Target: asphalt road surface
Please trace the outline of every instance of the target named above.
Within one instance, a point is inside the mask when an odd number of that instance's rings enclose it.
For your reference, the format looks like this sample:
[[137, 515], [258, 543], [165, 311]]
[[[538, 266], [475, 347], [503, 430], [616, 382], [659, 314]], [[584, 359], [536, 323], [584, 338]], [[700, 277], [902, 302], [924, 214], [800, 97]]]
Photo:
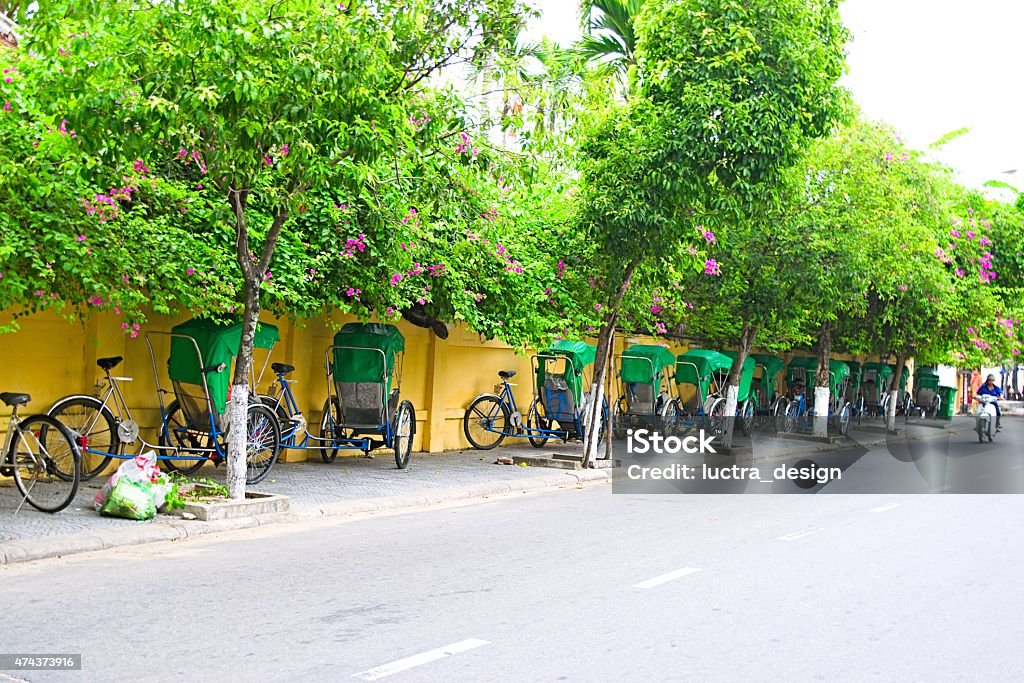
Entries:
[[[6, 671], [3, 680], [178, 681], [537, 681], [1020, 680], [1024, 560], [1020, 528], [1024, 498], [1014, 495], [622, 495], [600, 486], [390, 516], [275, 527], [1, 568], [0, 575], [8, 624], [0, 637], [2, 653], [82, 653], [82, 672]], [[1018, 457], [1021, 442], [1009, 436], [993, 443], [992, 459]]]

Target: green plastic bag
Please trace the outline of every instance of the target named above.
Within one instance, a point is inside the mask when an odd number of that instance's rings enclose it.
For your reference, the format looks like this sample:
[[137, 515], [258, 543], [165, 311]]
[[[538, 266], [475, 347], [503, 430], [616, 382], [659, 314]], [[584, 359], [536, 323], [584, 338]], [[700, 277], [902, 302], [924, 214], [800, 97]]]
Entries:
[[136, 520], [150, 520], [156, 515], [156, 508], [152, 496], [145, 485], [122, 477], [111, 491], [107, 500], [100, 509], [100, 514], [107, 516], [118, 517]]

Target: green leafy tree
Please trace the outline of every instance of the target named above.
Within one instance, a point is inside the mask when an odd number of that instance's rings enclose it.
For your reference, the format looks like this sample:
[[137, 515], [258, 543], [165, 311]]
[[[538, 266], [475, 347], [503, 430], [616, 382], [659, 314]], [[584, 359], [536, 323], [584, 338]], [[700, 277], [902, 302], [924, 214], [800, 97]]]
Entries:
[[[809, 140], [828, 131], [846, 99], [837, 82], [843, 70], [845, 33], [833, 2], [738, 2], [719, 0], [649, 0], [636, 20], [636, 82], [630, 107], [597, 128], [584, 152], [593, 160], [581, 175], [581, 220], [606, 255], [607, 314], [599, 336], [597, 380], [603, 380], [604, 364], [618, 308], [634, 272], [647, 257], [693, 236], [695, 210], [728, 220], [754, 216], [782, 169], [796, 161]], [[735, 411], [735, 387], [730, 406]]]
[[270, 265], [283, 234], [289, 234], [296, 216], [308, 210], [311, 193], [321, 187], [351, 185], [372, 176], [379, 159], [415, 144], [410, 120], [431, 76], [455, 61], [473, 59], [504, 43], [504, 36], [517, 30], [522, 12], [516, 0], [462, 0], [437, 8], [426, 2], [388, 2], [333, 4], [231, 0], [225, 3], [156, 5], [137, 12], [134, 5], [114, 1], [93, 3], [85, 12], [69, 6], [48, 4], [33, 21], [31, 48], [52, 55], [72, 41], [74, 64], [63, 72], [62, 90], [75, 96], [62, 101], [88, 152], [97, 155], [108, 168], [120, 169], [136, 160], [161, 177], [189, 177], [216, 199], [210, 225], [215, 230], [229, 230], [240, 281], [244, 332], [234, 376], [228, 475], [233, 497], [241, 496], [244, 488], [244, 429], [253, 338], [265, 287], [275, 278]]

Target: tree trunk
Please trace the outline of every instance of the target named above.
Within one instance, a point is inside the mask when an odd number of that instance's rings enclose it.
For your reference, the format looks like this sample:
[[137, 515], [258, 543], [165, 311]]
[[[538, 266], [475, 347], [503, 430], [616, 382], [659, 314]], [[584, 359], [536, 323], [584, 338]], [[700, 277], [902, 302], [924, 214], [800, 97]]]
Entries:
[[602, 415], [601, 407], [604, 396], [604, 387], [608, 357], [613, 347], [614, 332], [617, 319], [617, 311], [613, 310], [606, 315], [599, 334], [591, 387], [592, 401], [586, 408], [588, 412], [586, 419], [587, 428], [584, 441], [584, 452], [583, 467], [587, 468], [597, 457], [598, 437], [600, 433]]
[[743, 366], [752, 349], [756, 336], [757, 328], [745, 321], [742, 327], [737, 356], [732, 368], [727, 382], [725, 412], [725, 430], [723, 436], [723, 445], [726, 449], [732, 447], [736, 421], [739, 387]]
[[827, 437], [830, 399], [830, 371], [831, 349], [831, 327], [827, 322], [821, 325], [817, 354], [818, 366], [815, 376], [813, 434], [817, 437]]
[[243, 330], [239, 352], [236, 358], [232, 386], [232, 396], [228, 409], [228, 422], [230, 426], [228, 437], [227, 482], [230, 497], [234, 499], [243, 499], [245, 495], [246, 475], [247, 429], [247, 415], [250, 391], [249, 380], [253, 354], [253, 345], [260, 312], [259, 291], [259, 284], [245, 277], [244, 299]]
[[905, 352], [897, 355], [896, 364], [889, 391], [890, 397], [886, 412], [886, 428], [889, 430], [895, 430], [895, 420], [897, 404], [899, 397], [900, 378], [905, 366], [907, 356]]
[[629, 287], [632, 276], [639, 262], [634, 260], [627, 267], [623, 275], [623, 281], [613, 296], [599, 334], [592, 387], [600, 387], [591, 408], [591, 421], [584, 442], [583, 468], [587, 468], [596, 457], [600, 425], [602, 400], [604, 395], [603, 388], [607, 374], [606, 372], [620, 304]]
[[279, 209], [268, 232], [258, 260], [250, 251], [246, 221], [246, 208], [248, 191], [229, 189], [228, 199], [235, 216], [236, 242], [236, 257], [244, 282], [243, 331], [232, 382], [232, 400], [228, 408], [229, 431], [228, 440], [227, 480], [230, 498], [244, 500], [246, 481], [247, 422], [250, 388], [248, 383], [252, 364], [254, 341], [260, 313], [260, 292], [262, 283], [266, 278], [278, 239], [289, 214], [286, 208]]

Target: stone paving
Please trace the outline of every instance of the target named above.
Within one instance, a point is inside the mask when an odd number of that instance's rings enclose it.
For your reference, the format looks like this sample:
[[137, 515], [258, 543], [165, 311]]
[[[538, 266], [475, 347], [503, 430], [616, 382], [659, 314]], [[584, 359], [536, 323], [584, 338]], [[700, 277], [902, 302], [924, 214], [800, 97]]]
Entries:
[[[536, 451], [528, 446], [514, 446], [490, 451], [453, 451], [442, 454], [414, 453], [409, 468], [398, 471], [391, 455], [383, 451], [373, 459], [340, 456], [331, 464], [324, 464], [316, 454], [316, 461], [276, 464], [267, 479], [251, 488], [258, 491], [289, 495], [292, 509], [338, 501], [372, 498], [486, 483], [497, 480], [549, 476], [557, 470], [542, 468], [528, 468], [494, 464], [496, 457]], [[15, 514], [20, 498], [12, 480], [6, 480], [9, 486], [0, 485], [0, 543], [43, 537], [60, 536], [104, 529], [113, 529], [172, 522], [180, 518], [160, 514], [152, 521], [142, 522], [100, 516], [92, 507], [92, 501], [104, 482], [104, 476], [82, 483], [75, 501], [62, 512], [54, 514], [42, 513], [26, 504]], [[226, 468], [207, 466], [195, 475], [223, 481]], [[579, 445], [560, 446], [558, 452], [582, 451]]]

